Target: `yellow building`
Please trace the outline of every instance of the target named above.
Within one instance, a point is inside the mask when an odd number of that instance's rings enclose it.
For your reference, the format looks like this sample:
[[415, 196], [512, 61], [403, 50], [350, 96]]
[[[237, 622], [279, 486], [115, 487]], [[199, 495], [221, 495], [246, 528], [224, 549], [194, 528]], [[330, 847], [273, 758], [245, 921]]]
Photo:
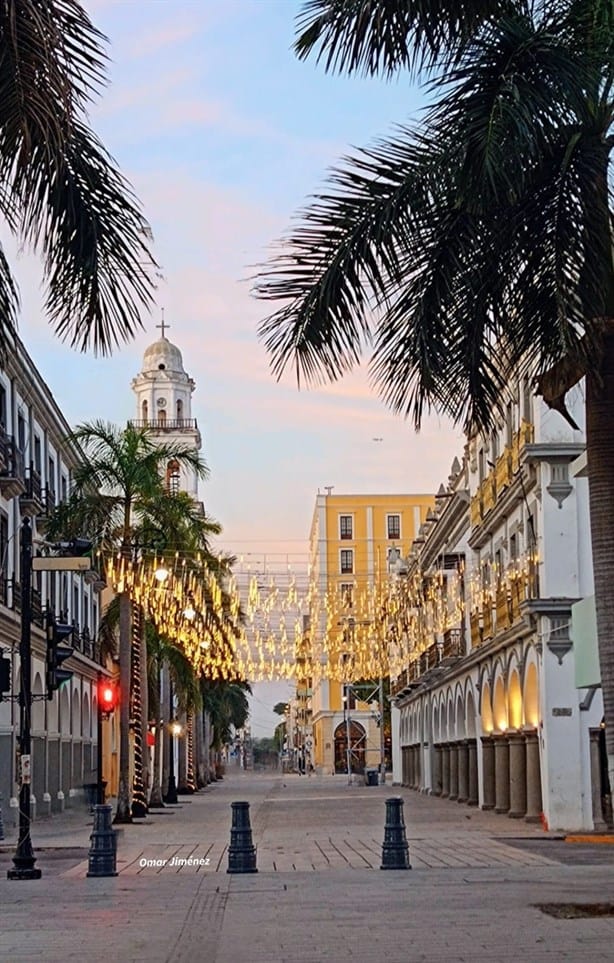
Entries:
[[379, 768], [383, 743], [380, 727], [380, 680], [386, 660], [384, 651], [388, 641], [379, 621], [378, 589], [389, 581], [395, 562], [405, 557], [434, 503], [434, 496], [426, 494], [370, 495], [317, 494], [310, 536], [310, 642], [312, 672], [311, 697], [313, 760], [318, 771], [325, 773], [361, 772], [366, 768]]

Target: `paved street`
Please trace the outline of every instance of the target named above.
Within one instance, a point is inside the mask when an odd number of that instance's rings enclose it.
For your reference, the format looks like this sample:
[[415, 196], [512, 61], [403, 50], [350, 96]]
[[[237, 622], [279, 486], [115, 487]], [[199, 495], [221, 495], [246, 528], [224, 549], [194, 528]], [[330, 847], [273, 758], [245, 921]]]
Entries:
[[[220, 963], [259, 961], [306, 963], [350, 959], [360, 955], [388, 963], [445, 960], [611, 960], [614, 941], [614, 918], [556, 919], [534, 905], [561, 902], [598, 903], [610, 898], [614, 877], [614, 845], [582, 841], [574, 843], [544, 833], [540, 827], [393, 787], [348, 786], [345, 777], [308, 777], [233, 773], [209, 789], [123, 829], [118, 838], [118, 877], [86, 879], [91, 816], [79, 811], [33, 823], [32, 836], [43, 879], [30, 882], [6, 881], [15, 832], [0, 847], [0, 899], [2, 903], [0, 961], [91, 959], [170, 961], [205, 959]], [[385, 798], [402, 795], [412, 871], [386, 873], [379, 870], [385, 819]], [[248, 799], [259, 874], [227, 875], [232, 800]]]

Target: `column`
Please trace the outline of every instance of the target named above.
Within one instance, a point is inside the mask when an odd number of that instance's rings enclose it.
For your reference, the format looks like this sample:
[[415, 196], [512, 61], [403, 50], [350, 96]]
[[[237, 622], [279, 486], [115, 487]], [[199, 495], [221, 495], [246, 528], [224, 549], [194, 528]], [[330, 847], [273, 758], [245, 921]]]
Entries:
[[510, 806], [508, 814], [510, 818], [523, 818], [527, 810], [526, 750], [524, 734], [520, 732], [511, 732], [508, 737], [509, 745], [509, 770]]
[[455, 801], [458, 797], [458, 743], [455, 743], [450, 746], [450, 782], [449, 799]]
[[601, 770], [599, 745], [600, 729], [589, 729], [590, 741], [590, 767], [592, 807], [593, 827], [595, 831], [603, 831], [607, 829], [607, 825], [603, 818], [601, 782]]
[[408, 764], [407, 781], [407, 785], [411, 788], [413, 788], [413, 779], [414, 781], [413, 772], [414, 767], [413, 764], [414, 760], [413, 751], [413, 747], [409, 746], [407, 749], [407, 760]]
[[468, 770], [469, 752], [467, 740], [462, 740], [458, 746], [458, 803], [466, 803], [468, 799]]
[[537, 730], [524, 733], [526, 756], [526, 784], [527, 792], [525, 821], [530, 822], [540, 822], [542, 809], [541, 775], [540, 766], [539, 744]]
[[501, 733], [494, 736], [495, 754], [495, 812], [502, 814], [508, 813], [510, 808], [510, 778], [509, 755], [509, 742], [507, 734]]
[[476, 739], [470, 739], [467, 746], [468, 750], [468, 793], [467, 804], [470, 806], [478, 806], [478, 776], [477, 753], [477, 743]]
[[440, 744], [434, 746], [432, 757], [432, 785], [431, 792], [433, 795], [440, 796], [442, 791], [442, 748]]
[[488, 810], [494, 809], [495, 803], [495, 771], [494, 740], [492, 736], [486, 736], [481, 738], [482, 748], [482, 765], [483, 774], [482, 810]]
[[416, 747], [416, 788], [419, 792], [422, 788], [422, 744], [418, 743]]
[[442, 747], [442, 788], [441, 797], [444, 798], [448, 797], [450, 793], [450, 743], [443, 743], [441, 749]]

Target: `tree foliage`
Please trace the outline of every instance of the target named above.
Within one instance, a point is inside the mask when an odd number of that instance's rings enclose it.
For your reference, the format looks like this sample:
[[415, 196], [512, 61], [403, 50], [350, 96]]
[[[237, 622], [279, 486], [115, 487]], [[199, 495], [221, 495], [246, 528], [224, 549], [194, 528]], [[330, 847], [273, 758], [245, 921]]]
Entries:
[[[152, 305], [156, 267], [151, 251], [151, 232], [132, 189], [88, 123], [87, 110], [106, 84], [107, 42], [77, 0], [2, 0], [0, 7], [0, 215], [16, 239], [41, 255], [44, 273], [46, 311], [57, 334], [76, 348], [107, 354], [120, 343], [130, 339], [142, 325], [140, 313]], [[0, 348], [4, 348], [10, 331], [17, 325], [18, 295], [6, 257], [0, 249]]]
[[262, 298], [284, 301], [259, 329], [278, 377], [292, 364], [298, 378], [310, 383], [333, 380], [357, 364], [366, 348], [370, 352], [372, 381], [389, 407], [419, 424], [431, 405], [469, 426], [488, 426], [504, 400], [511, 373], [523, 367], [543, 376], [555, 369], [554, 383], [539, 381], [549, 403], [600, 361], [605, 318], [614, 315], [614, 287], [608, 187], [611, 136], [614, 15], [609, 0], [553, 2], [405, 2], [401, 0], [317, 0], [304, 6], [296, 48], [301, 56], [316, 52], [329, 69], [388, 73], [401, 67], [427, 68], [431, 103], [421, 122], [399, 127], [392, 135], [348, 157], [334, 168], [325, 189], [314, 196], [296, 228], [284, 238], [280, 252], [259, 274], [256, 291]]

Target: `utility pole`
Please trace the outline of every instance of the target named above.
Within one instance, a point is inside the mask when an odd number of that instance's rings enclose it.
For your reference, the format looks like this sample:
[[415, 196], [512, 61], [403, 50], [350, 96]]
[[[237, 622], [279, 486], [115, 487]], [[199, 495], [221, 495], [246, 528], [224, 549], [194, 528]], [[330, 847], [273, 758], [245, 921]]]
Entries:
[[385, 785], [386, 779], [385, 756], [385, 744], [384, 721], [384, 680], [380, 674], [379, 681], [379, 705], [380, 725], [379, 729], [380, 741], [380, 784]]
[[344, 699], [345, 720], [346, 728], [346, 758], [348, 785], [352, 784], [351, 759], [352, 752], [351, 747], [351, 728], [350, 705], [350, 684], [345, 682], [344, 687], [345, 692]]
[[7, 870], [7, 879], [32, 880], [41, 878], [41, 870], [35, 867], [36, 860], [33, 850], [30, 831], [31, 730], [31, 708], [32, 704], [31, 681], [31, 584], [32, 562], [32, 531], [29, 518], [24, 516], [20, 534], [21, 619], [20, 657], [21, 685], [19, 696], [20, 716], [19, 754], [19, 835], [16, 850], [13, 857], [14, 869]]
[[164, 798], [164, 803], [174, 805], [178, 803], [178, 796], [175, 778], [175, 772], [174, 757], [175, 753], [174, 712], [174, 700], [172, 679], [169, 671], [169, 711], [168, 734], [169, 758], [169, 771], [167, 792]]

